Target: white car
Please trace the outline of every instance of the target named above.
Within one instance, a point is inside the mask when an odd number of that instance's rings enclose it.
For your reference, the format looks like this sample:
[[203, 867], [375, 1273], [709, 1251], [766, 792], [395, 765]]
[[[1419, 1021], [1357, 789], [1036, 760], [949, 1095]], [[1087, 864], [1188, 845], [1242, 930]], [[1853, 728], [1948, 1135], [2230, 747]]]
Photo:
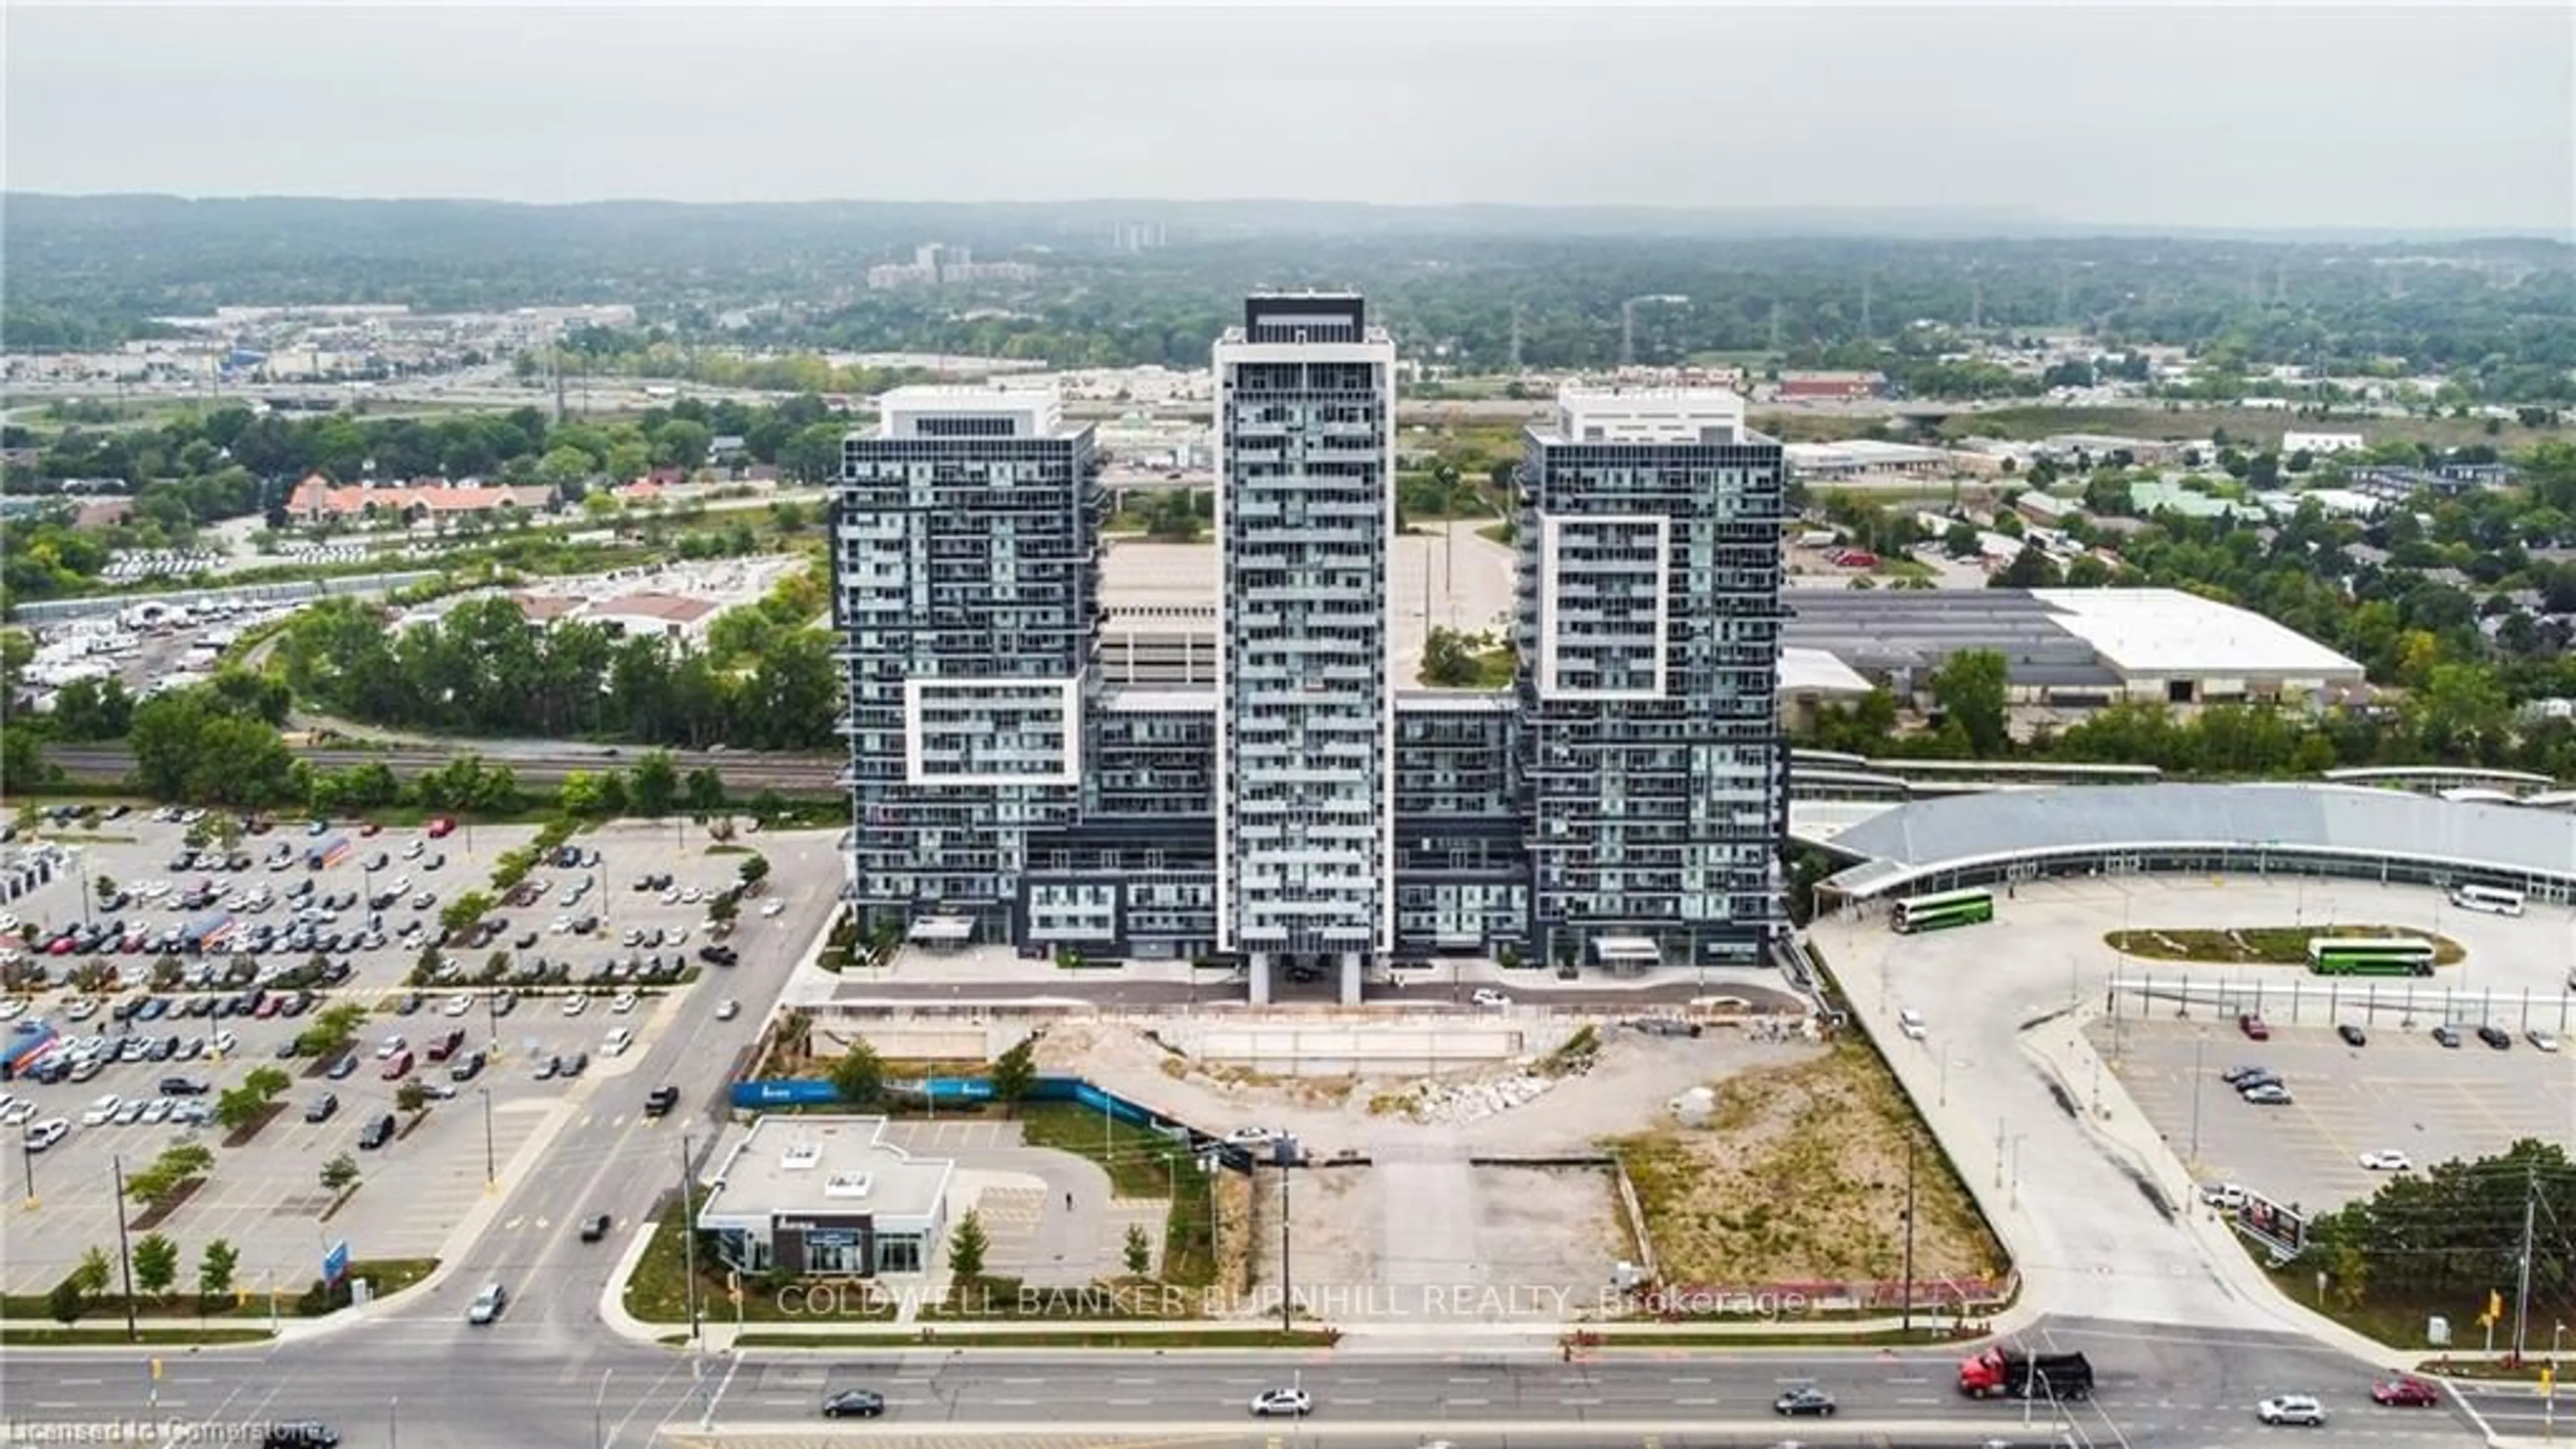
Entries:
[[2535, 1027], [2526, 1031], [2526, 1039], [2534, 1049], [2546, 1053], [2556, 1053], [2559, 1049], [2559, 1040], [2555, 1035], [2544, 1029]]
[[1907, 1038], [1920, 1041], [1926, 1038], [1928, 1030], [1925, 1020], [1919, 1012], [1908, 1009], [1900, 1012], [1898, 1022], [1901, 1033]]
[[24, 999], [12, 997], [0, 1001], [0, 1020], [14, 1019], [24, 1013], [28, 1006]]
[[0, 1127], [13, 1127], [22, 1126], [33, 1119], [38, 1109], [37, 1104], [31, 1100], [20, 1100], [11, 1103], [5, 1110], [0, 1110]]
[[2263, 1400], [2257, 1407], [2258, 1418], [2264, 1425], [2292, 1425], [2310, 1427], [2323, 1427], [2327, 1417], [2325, 1409], [2314, 1397], [2303, 1395], [2285, 1395]]
[[81, 1124], [87, 1126], [104, 1125], [111, 1121], [123, 1105], [120, 1098], [112, 1093], [96, 1099], [83, 1113], [80, 1119]]
[[1507, 993], [1491, 988], [1480, 988], [1473, 993], [1471, 998], [1474, 1005], [1480, 1008], [1508, 1008], [1513, 1004], [1512, 999]]
[[443, 1009], [443, 1014], [448, 1017], [461, 1017], [469, 1013], [474, 1005], [475, 998], [470, 993], [453, 996]]
[[682, 903], [693, 904], [700, 903], [706, 899], [706, 893], [699, 887], [691, 886], [682, 891], [681, 897]]
[[774, 918], [783, 913], [786, 903], [783, 898], [773, 897], [763, 904], [760, 914], [766, 918]]
[[622, 1015], [631, 1013], [638, 1004], [638, 998], [633, 991], [622, 991], [611, 1001], [610, 1008], [613, 1013]]
[[402, 853], [402, 858], [406, 860], [417, 860], [425, 853], [425, 843], [415, 838]]
[[731, 1021], [739, 1015], [740, 1007], [738, 1001], [727, 999], [720, 1002], [715, 1011], [715, 1018], [719, 1021]]
[[570, 933], [573, 922], [571, 917], [567, 915], [559, 915], [551, 921], [549, 928], [550, 933], [558, 935]]
[[666, 933], [664, 943], [668, 946], [681, 946], [686, 944], [690, 935], [690, 931], [688, 927], [683, 926], [672, 929]]
[[610, 1031], [603, 1041], [601, 1050], [603, 1056], [614, 1057], [622, 1055], [632, 1044], [634, 1039], [631, 1031], [621, 1027]]
[[30, 1152], [45, 1151], [68, 1136], [71, 1130], [71, 1123], [60, 1117], [55, 1117], [30, 1127], [25, 1137], [25, 1148]]
[[2250, 1198], [2245, 1188], [2233, 1183], [2202, 1184], [2199, 1191], [2201, 1199], [2205, 1204], [2227, 1210], [2233, 1210], [2244, 1207]]
[[1262, 1418], [1285, 1416], [1302, 1418], [1311, 1413], [1313, 1406], [1311, 1396], [1301, 1388], [1275, 1388], [1262, 1391], [1253, 1397], [1250, 1406], [1251, 1416]]
[[567, 1018], [580, 1016], [586, 1011], [588, 999], [586, 994], [576, 992], [565, 997], [561, 1013]]
[[2394, 1151], [2375, 1151], [2361, 1154], [2359, 1160], [2360, 1167], [2374, 1171], [2407, 1172], [2412, 1170], [2411, 1161], [2405, 1153]]
[[663, 905], [679, 905], [681, 898], [681, 893], [678, 887], [666, 888], [661, 894], [660, 899]]
[[85, 1021], [95, 1016], [100, 1008], [97, 1000], [86, 998], [75, 998], [64, 1007], [64, 1016], [71, 1021]]
[[140, 1119], [143, 1123], [150, 1125], [159, 1125], [168, 1121], [176, 1107], [175, 1099], [163, 1097], [155, 1099], [146, 1105]]
[[1249, 1146], [1269, 1143], [1280, 1136], [1278, 1130], [1262, 1126], [1246, 1126], [1231, 1130], [1227, 1135], [1227, 1141], [1234, 1144]]
[[389, 1060], [401, 1053], [407, 1048], [408, 1044], [404, 1037], [399, 1034], [393, 1034], [383, 1038], [375, 1052], [375, 1059], [381, 1061]]

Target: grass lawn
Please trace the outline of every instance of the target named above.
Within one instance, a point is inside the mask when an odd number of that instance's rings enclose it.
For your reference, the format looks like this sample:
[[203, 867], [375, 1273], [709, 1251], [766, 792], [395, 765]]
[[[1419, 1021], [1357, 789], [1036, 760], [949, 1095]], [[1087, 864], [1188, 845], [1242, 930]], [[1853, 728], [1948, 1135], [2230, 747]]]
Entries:
[[[879, 1298], [863, 1280], [834, 1280], [826, 1284], [798, 1284], [793, 1292], [759, 1278], [744, 1283], [739, 1311], [730, 1296], [731, 1274], [708, 1253], [698, 1257], [697, 1306], [703, 1322], [723, 1322], [739, 1316], [744, 1322], [890, 1321], [896, 1311], [893, 1303]], [[675, 1202], [656, 1219], [653, 1235], [625, 1287], [625, 1309], [638, 1319], [651, 1324], [687, 1324], [689, 1297], [683, 1209]]]
[[2465, 959], [2465, 950], [2454, 940], [2412, 928], [2370, 924], [2322, 924], [2308, 927], [2256, 927], [2227, 930], [2191, 929], [2138, 929], [2108, 932], [2104, 942], [2121, 954], [2142, 960], [2206, 964], [2306, 966], [2308, 940], [2322, 936], [2369, 938], [2405, 937], [2432, 943], [2437, 966], [2454, 965]]
[[183, 1329], [154, 1326], [141, 1327], [138, 1334], [130, 1339], [121, 1325], [96, 1324], [67, 1330], [59, 1326], [36, 1328], [12, 1322], [0, 1325], [0, 1346], [16, 1348], [79, 1347], [113, 1347], [125, 1344], [211, 1346], [264, 1342], [274, 1336], [264, 1329], [237, 1328], [215, 1329]]

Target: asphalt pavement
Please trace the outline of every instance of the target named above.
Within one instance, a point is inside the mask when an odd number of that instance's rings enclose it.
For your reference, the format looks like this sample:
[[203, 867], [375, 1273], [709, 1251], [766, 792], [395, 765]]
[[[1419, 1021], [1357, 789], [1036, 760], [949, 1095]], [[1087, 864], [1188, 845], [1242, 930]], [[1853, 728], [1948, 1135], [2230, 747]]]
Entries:
[[[1682, 1444], [1828, 1438], [1809, 1429], [1944, 1442], [2045, 1442], [2049, 1409], [1962, 1401], [1953, 1391], [1954, 1353], [1789, 1351], [1727, 1358], [1649, 1350], [1573, 1365], [1537, 1356], [1032, 1352], [749, 1351], [709, 1359], [610, 1339], [546, 1315], [514, 1315], [496, 1330], [467, 1330], [456, 1315], [424, 1305], [336, 1333], [271, 1349], [205, 1352], [166, 1362], [155, 1403], [147, 1351], [14, 1354], [0, 1362], [0, 1394], [18, 1431], [33, 1441], [45, 1426], [155, 1419], [188, 1422], [209, 1442], [227, 1425], [316, 1416], [341, 1428], [351, 1449], [647, 1445], [660, 1430], [714, 1429], [723, 1444], [784, 1446], [872, 1431], [825, 1425], [818, 1408], [826, 1392], [863, 1386], [887, 1395], [888, 1415], [872, 1428], [944, 1443], [1100, 1443], [1130, 1434], [1260, 1436], [1247, 1404], [1260, 1389], [1297, 1386], [1314, 1396], [1316, 1431], [1413, 1443], [1446, 1437], [1465, 1447], [1542, 1433], [1556, 1442]], [[2335, 1413], [2334, 1435], [2291, 1442], [2421, 1445], [2478, 1443], [2468, 1418], [2453, 1408], [2384, 1411], [2366, 1401], [2370, 1370], [2297, 1339], [2053, 1319], [2033, 1333], [2051, 1347], [2087, 1351], [2100, 1374], [2096, 1400], [2069, 1411], [2084, 1442], [2198, 1449], [2273, 1439], [2254, 1423], [2253, 1404], [2270, 1393], [2316, 1392]], [[1771, 1400], [1786, 1388], [1811, 1384], [1836, 1396], [1836, 1419], [1772, 1433]]]

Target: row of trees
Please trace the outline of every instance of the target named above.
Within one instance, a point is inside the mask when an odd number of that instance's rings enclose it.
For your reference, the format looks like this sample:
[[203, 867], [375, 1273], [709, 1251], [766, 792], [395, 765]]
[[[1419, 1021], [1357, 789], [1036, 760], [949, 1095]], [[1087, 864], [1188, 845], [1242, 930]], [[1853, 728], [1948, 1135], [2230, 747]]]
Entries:
[[[91, 1307], [106, 1300], [117, 1277], [115, 1262], [104, 1248], [92, 1246], [48, 1295], [49, 1314], [66, 1328], [77, 1323]], [[176, 1287], [181, 1263], [181, 1250], [172, 1239], [156, 1231], [133, 1240], [128, 1258], [137, 1294], [165, 1301]], [[204, 1244], [197, 1263], [195, 1289], [199, 1312], [236, 1292], [240, 1256], [237, 1247], [220, 1237]]]
[[2502, 1296], [2510, 1312], [2520, 1280], [2527, 1222], [2530, 1227], [2530, 1297], [2535, 1320], [2543, 1325], [2576, 1311], [2576, 1166], [2563, 1143], [2523, 1139], [2497, 1157], [2441, 1163], [2395, 1176], [2369, 1197], [2311, 1219], [2301, 1265], [2325, 1272], [2329, 1292], [2348, 1310], [2363, 1309], [2376, 1299], [2466, 1318], [2483, 1311], [2491, 1293]]
[[696, 748], [719, 741], [757, 749], [811, 749], [828, 742], [840, 693], [839, 675], [823, 632], [806, 626], [761, 628], [756, 657], [737, 656], [730, 668], [713, 652], [655, 635], [619, 636], [577, 619], [534, 630], [516, 601], [495, 596], [462, 604], [437, 623], [389, 634], [381, 611], [357, 601], [328, 601], [304, 612], [280, 635], [275, 657], [294, 694], [346, 719], [405, 728], [492, 736], [612, 738]]

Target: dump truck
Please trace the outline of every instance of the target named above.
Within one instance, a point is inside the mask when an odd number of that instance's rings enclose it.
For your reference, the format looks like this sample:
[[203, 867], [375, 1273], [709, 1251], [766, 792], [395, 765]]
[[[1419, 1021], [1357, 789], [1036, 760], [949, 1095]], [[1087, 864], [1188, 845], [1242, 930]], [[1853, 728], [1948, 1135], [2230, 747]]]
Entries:
[[1963, 1395], [1974, 1398], [2041, 1398], [2065, 1401], [2089, 1399], [2093, 1384], [2093, 1372], [2085, 1354], [2075, 1353], [2034, 1355], [1999, 1346], [1961, 1361], [1958, 1386]]

